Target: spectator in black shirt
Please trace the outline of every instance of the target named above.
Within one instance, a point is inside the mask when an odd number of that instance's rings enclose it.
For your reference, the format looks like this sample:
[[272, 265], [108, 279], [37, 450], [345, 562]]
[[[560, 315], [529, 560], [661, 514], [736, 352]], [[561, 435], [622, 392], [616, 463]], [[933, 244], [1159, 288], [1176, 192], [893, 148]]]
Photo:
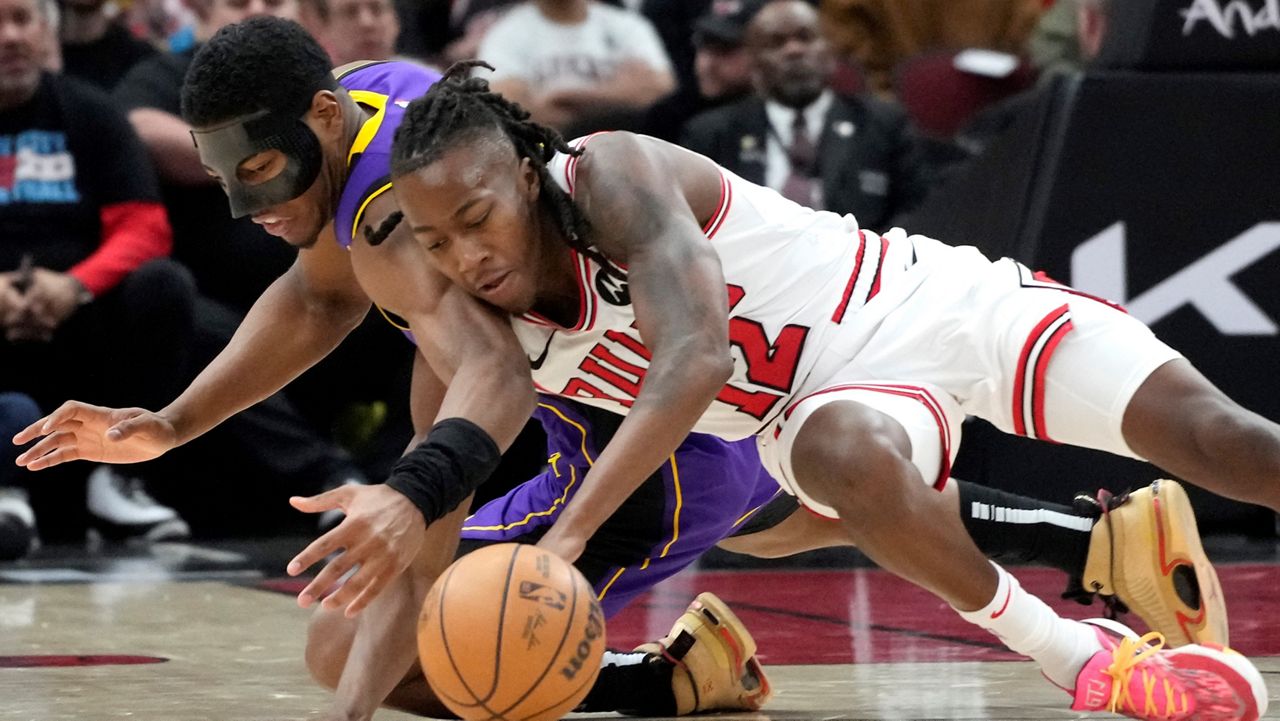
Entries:
[[107, 0], [62, 0], [61, 29], [63, 72], [91, 83], [110, 92], [134, 64], [158, 52], [150, 44], [135, 37], [119, 22], [119, 18], [110, 16], [107, 11]]
[[751, 4], [754, 0], [656, 0], [644, 0], [640, 5], [640, 12], [651, 21], [659, 35], [672, 62], [678, 84], [685, 88], [693, 87], [695, 78], [694, 67], [696, 36], [695, 23], [710, 15], [730, 16], [740, 13], [744, 4]]
[[[0, 364], [6, 390], [24, 392], [50, 408], [70, 397], [91, 396], [95, 402], [114, 405], [129, 399], [164, 400], [182, 381], [194, 290], [189, 275], [166, 257], [171, 247], [170, 231], [146, 155], [135, 134], [104, 93], [75, 79], [40, 72], [46, 50], [56, 43], [51, 21], [53, 0], [0, 0], [0, 328]], [[102, 530], [153, 539], [186, 536], [186, 526], [173, 510], [157, 504], [142, 491], [139, 482], [105, 465], [91, 472], [87, 506]]]
[[752, 91], [751, 60], [743, 44], [746, 23], [767, 0], [735, 0], [711, 4], [709, 10], [692, 24], [693, 55], [690, 68], [691, 76], [687, 81], [683, 79], [676, 91], [649, 108], [638, 131], [672, 142], [678, 141], [686, 123], [696, 115], [740, 99]]

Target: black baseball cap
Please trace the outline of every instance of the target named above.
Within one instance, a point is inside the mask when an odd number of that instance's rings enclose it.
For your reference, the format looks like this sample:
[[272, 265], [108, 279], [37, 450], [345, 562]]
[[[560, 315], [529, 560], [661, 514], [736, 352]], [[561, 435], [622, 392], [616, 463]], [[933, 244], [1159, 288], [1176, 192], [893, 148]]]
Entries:
[[750, 21], [769, 0], [712, 0], [708, 12], [696, 20], [693, 27], [695, 46], [710, 42], [728, 45], [738, 45], [742, 43], [746, 27]]

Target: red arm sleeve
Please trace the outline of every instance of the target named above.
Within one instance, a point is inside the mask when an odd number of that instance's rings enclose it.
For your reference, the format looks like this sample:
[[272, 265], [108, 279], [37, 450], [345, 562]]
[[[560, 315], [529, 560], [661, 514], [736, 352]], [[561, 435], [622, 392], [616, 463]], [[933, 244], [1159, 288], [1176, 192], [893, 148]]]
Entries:
[[150, 260], [168, 255], [172, 247], [172, 234], [164, 206], [160, 202], [133, 201], [105, 205], [100, 209], [103, 241], [94, 253], [67, 271], [96, 296], [113, 288], [128, 274]]

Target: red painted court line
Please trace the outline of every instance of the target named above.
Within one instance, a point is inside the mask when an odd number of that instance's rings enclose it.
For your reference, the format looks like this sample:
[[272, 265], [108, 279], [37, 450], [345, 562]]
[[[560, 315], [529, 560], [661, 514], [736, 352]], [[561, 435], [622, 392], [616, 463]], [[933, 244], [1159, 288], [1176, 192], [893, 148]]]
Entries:
[[0, 668], [39, 668], [138, 665], [166, 663], [169, 659], [161, 657], [134, 655], [18, 655], [16, 656], [0, 656]]
[[[671, 581], [642, 597], [608, 623], [609, 646], [623, 649], [648, 640], [646, 631], [673, 621], [687, 602], [684, 589], [715, 592], [730, 605], [755, 636], [762, 662], [775, 665], [841, 663], [986, 661], [1021, 660], [984, 631], [961, 620], [957, 614], [934, 596], [878, 569], [849, 570], [703, 572], [674, 586]], [[1230, 615], [1231, 646], [1248, 656], [1280, 656], [1280, 630], [1274, 622], [1274, 589], [1280, 586], [1280, 566], [1264, 564], [1218, 565]], [[1086, 606], [1059, 598], [1066, 585], [1064, 573], [1041, 568], [1011, 568], [1026, 589], [1044, 599], [1064, 617], [1080, 619], [1103, 615], [1101, 603]], [[1147, 630], [1136, 616], [1129, 614], [1121, 619], [1140, 632]]]
[[[651, 629], [668, 627], [696, 592], [712, 591], [727, 601], [757, 640], [761, 661], [775, 665], [845, 663], [989, 661], [1021, 660], [986, 632], [961, 620], [946, 604], [913, 585], [877, 569], [837, 569], [686, 572], [640, 597], [608, 624], [609, 644], [612, 648], [631, 648], [650, 639]], [[1280, 625], [1274, 624], [1274, 589], [1280, 587], [1280, 564], [1220, 564], [1217, 568], [1228, 603], [1232, 647], [1248, 656], [1280, 656]], [[1086, 606], [1059, 598], [1067, 580], [1062, 572], [1040, 568], [1010, 568], [1024, 586], [1064, 616], [1079, 619], [1101, 616], [1104, 611], [1100, 603]], [[257, 587], [293, 595], [300, 591], [308, 579], [281, 579], [260, 583]], [[1136, 616], [1129, 614], [1121, 619], [1140, 632], [1147, 630]]]

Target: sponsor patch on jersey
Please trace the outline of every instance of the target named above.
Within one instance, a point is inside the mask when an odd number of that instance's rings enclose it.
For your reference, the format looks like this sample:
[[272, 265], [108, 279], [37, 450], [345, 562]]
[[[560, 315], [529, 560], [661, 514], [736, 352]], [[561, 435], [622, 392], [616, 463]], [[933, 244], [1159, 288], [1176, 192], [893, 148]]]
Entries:
[[628, 282], [625, 278], [619, 278], [603, 270], [599, 270], [596, 274], [594, 284], [598, 295], [604, 302], [617, 307], [623, 307], [631, 305]]

